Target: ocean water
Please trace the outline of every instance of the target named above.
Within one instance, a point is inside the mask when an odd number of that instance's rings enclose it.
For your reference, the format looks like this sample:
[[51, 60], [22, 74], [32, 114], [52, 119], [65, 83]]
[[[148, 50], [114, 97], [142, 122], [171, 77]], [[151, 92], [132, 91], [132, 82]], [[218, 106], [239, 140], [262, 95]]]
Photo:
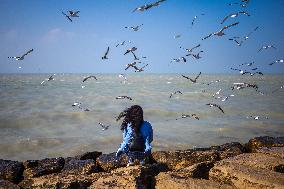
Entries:
[[[144, 110], [144, 119], [152, 124], [154, 132], [153, 150], [173, 150], [222, 144], [230, 141], [246, 142], [253, 137], [262, 135], [283, 136], [284, 132], [284, 88], [274, 93], [270, 92], [283, 85], [284, 75], [249, 76], [231, 75], [201, 75], [195, 84], [184, 78], [179, 74], [138, 74], [126, 75], [127, 81], [115, 74], [95, 74], [98, 80], [90, 79], [83, 83], [83, 78], [89, 74], [56, 74], [53, 81], [49, 81], [41, 85], [42, 81], [50, 76], [50, 74], [0, 74], [0, 158], [17, 160], [38, 159], [49, 157], [61, 157], [73, 156], [88, 151], [100, 151], [107, 153], [116, 151], [122, 139], [122, 133], [119, 129], [121, 122], [114, 119], [125, 108], [135, 104], [141, 105]], [[260, 93], [251, 88], [247, 88], [240, 90], [230, 90], [233, 82], [245, 82], [258, 84]], [[222, 95], [235, 94], [224, 102], [211, 96], [220, 89]], [[225, 113], [224, 114], [216, 108], [207, 106], [209, 102], [215, 103], [221, 106]], [[77, 107], [72, 107], [73, 102], [81, 102], [83, 108], [87, 108], [91, 111], [85, 111]], [[200, 120], [192, 118], [181, 118], [181, 114], [196, 114]], [[103, 131], [98, 122], [111, 125], [108, 130]], [[120, 95], [130, 96], [133, 100], [115, 98]], [[170, 94], [179, 89], [183, 94], [177, 94], [170, 98]], [[205, 84], [216, 80], [220, 80], [209, 85]], [[258, 120], [249, 116], [259, 116]], [[188, 73], [189, 78], [196, 76]]]

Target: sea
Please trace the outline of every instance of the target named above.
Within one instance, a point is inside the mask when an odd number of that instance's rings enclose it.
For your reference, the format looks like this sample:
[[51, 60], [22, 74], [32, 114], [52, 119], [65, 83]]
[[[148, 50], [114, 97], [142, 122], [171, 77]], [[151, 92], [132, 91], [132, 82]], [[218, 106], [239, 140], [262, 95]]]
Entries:
[[[182, 150], [199, 147], [205, 147], [223, 144], [229, 142], [237, 142], [244, 143], [253, 137], [269, 135], [275, 137], [284, 135], [284, 90], [283, 86], [284, 76], [275, 74], [257, 75], [201, 74], [195, 84], [181, 75], [195, 79], [196, 74], [154, 74], [140, 73], [126, 74], [125, 78], [118, 74], [61, 74], [56, 74], [0, 74], [0, 159], [7, 159], [20, 161], [45, 158], [74, 156], [89, 151], [100, 151], [104, 153], [116, 152], [122, 140], [122, 133], [120, 126], [122, 120], [116, 121], [118, 114], [126, 108], [138, 103], [144, 110], [144, 120], [150, 122], [154, 130], [153, 151], [166, 150]], [[257, 84], [258, 90], [254, 88], [232, 89], [235, 83], [244, 83]], [[215, 103], [223, 109], [224, 113], [217, 107], [209, 107], [207, 103]], [[82, 83], [85, 76], [95, 75], [97, 79], [91, 78]], [[133, 99], [116, 99], [117, 96], [128, 96]], [[110, 126], [104, 131], [99, 122]], [[54, 80], [46, 81], [52, 75]], [[219, 91], [219, 95], [213, 95]], [[229, 97], [224, 100], [225, 96]], [[72, 106], [75, 102], [76, 106]]]

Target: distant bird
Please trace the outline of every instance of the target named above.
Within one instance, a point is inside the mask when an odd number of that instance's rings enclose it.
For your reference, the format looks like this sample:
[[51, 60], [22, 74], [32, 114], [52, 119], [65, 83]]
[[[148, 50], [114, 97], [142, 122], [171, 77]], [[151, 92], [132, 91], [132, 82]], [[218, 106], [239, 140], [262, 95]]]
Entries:
[[272, 93], [274, 93], [279, 90], [284, 88], [284, 85], [283, 85], [278, 88], [272, 91]]
[[14, 58], [16, 60], [24, 60], [24, 57], [30, 53], [33, 52], [33, 49], [30, 50], [26, 52], [26, 53], [21, 56], [13, 57], [7, 57], [10, 58]]
[[227, 4], [230, 6], [235, 5], [240, 5], [242, 9], [243, 8], [246, 8], [249, 2], [249, 0], [242, 0], [241, 3], [235, 2], [236, 3], [231, 3]]
[[234, 18], [240, 16], [238, 15], [243, 14], [249, 16], [250, 16], [250, 14], [244, 11], [240, 11], [242, 12], [232, 13], [230, 14], [223, 19], [221, 23], [222, 24], [229, 18]]
[[220, 100], [224, 102], [225, 101], [230, 97], [236, 96], [232, 94], [227, 96], [221, 95], [220, 96], [221, 89], [219, 89], [216, 93], [212, 95], [215, 99], [222, 99]]
[[72, 21], [72, 20], [69, 15], [68, 15], [62, 11], [62, 13], [71, 23]]
[[116, 99], [127, 99], [132, 100], [132, 98], [128, 96], [117, 96]]
[[[245, 117], [249, 119], [250, 118], [251, 118], [255, 120], [258, 120], [262, 117], [260, 116], [249, 116]], [[268, 117], [266, 116], [263, 118], [268, 119]]]
[[131, 67], [136, 68], [134, 69], [138, 69], [139, 68], [135, 66], [137, 62], [135, 60], [135, 62], [127, 64], [125, 70], [129, 69]]
[[[240, 72], [240, 74], [245, 75], [246, 74], [250, 74], [252, 76], [256, 74], [263, 75], [263, 73], [258, 71], [259, 72], [255, 72], [253, 73], [250, 71], [243, 70], [239, 69], [231, 68], [232, 70], [236, 70]], [[257, 70], [257, 68], [253, 68], [252, 70]]]
[[83, 80], [83, 82], [84, 82], [89, 79], [92, 78], [94, 78], [96, 80], [98, 79], [94, 76], [92, 75], [87, 77], [86, 76]]
[[98, 124], [101, 126], [103, 131], [107, 130], [108, 129], [110, 125], [106, 125], [100, 122]]
[[[187, 118], [192, 117], [198, 120], [199, 120], [199, 117], [195, 114], [189, 114], [191, 115], [187, 114], [183, 114], [182, 113], [181, 118]], [[176, 121], [178, 119], [177, 117]]]
[[232, 90], [237, 89], [238, 90], [246, 88], [254, 88], [257, 92], [258, 90], [258, 86], [256, 84], [242, 83], [233, 83], [233, 86], [231, 88]]
[[144, 68], [149, 65], [147, 64], [142, 67], [137, 69], [136, 70], [137, 66], [135, 69], [136, 69], [135, 72], [140, 72], [144, 71]]
[[159, 0], [159, 1], [149, 4], [147, 4], [136, 8], [131, 12], [140, 11], [142, 12], [156, 6], [159, 6], [160, 4], [161, 3], [165, 1], [166, 0]]
[[138, 31], [139, 29], [143, 24], [139, 25], [138, 25], [134, 27], [135, 26], [127, 27], [129, 26], [125, 26], [125, 28], [130, 29], [132, 29], [134, 31]]
[[283, 63], [283, 59], [278, 59], [280, 60], [277, 60], [269, 64], [270, 65], [272, 65], [276, 63]]
[[176, 36], [175, 34], [174, 39], [180, 38], [182, 36], [179, 34], [177, 35]]
[[181, 76], [183, 77], [190, 80], [191, 82], [196, 83], [197, 80], [201, 74], [201, 72], [193, 79], [183, 75]]
[[209, 103], [205, 105], [208, 105], [210, 107], [216, 107], [223, 113], [224, 113], [223, 109], [218, 105], [213, 103]]
[[259, 27], [257, 26], [256, 28], [247, 35], [244, 37], [244, 41], [245, 40], [249, 39], [250, 35], [256, 31], [256, 29], [257, 31]]
[[180, 62], [181, 61], [186, 62], [186, 58], [185, 57], [181, 57], [179, 58], [175, 59], [177, 58], [172, 59], [171, 63], [172, 62]]
[[254, 64], [254, 60], [253, 62], [240, 64], [239, 66], [246, 65], [246, 66], [250, 66]]
[[52, 77], [56, 74], [51, 75], [49, 78], [48, 78], [42, 81], [41, 84], [44, 84], [46, 80], [47, 81], [49, 81], [56, 80]]
[[197, 18], [197, 16], [194, 16], [194, 17], [191, 24], [193, 26], [195, 21]]
[[84, 111], [90, 111], [90, 110], [86, 108], [82, 108], [81, 104], [82, 105], [80, 102], [75, 102], [71, 105], [74, 107], [76, 107], [76, 106], [80, 109]]
[[[120, 44], [121, 46], [125, 45], [125, 41], [126, 43], [125, 39], [123, 42], [117, 44], [116, 46], [117, 48]], [[129, 40], [126, 42], [131, 43], [131, 41]]]
[[200, 84], [204, 84], [209, 85], [213, 83], [217, 83], [221, 81], [222, 80], [214, 80], [216, 81], [211, 81], [208, 83], [204, 83], [204, 82]]
[[[201, 44], [199, 44], [195, 46], [190, 49], [184, 48], [183, 49], [187, 51], [189, 53], [190, 53], [195, 49], [201, 46]], [[182, 48], [181, 46], [180, 48]]]
[[276, 49], [277, 48], [272, 45], [266, 45], [268, 46], [264, 46], [259, 49], [258, 52], [262, 51], [264, 48], [266, 50], [270, 48]]
[[123, 78], [124, 79], [123, 83], [125, 84], [127, 80], [127, 77], [123, 74], [119, 74], [118, 76], [119, 78]]
[[111, 47], [108, 47], [106, 52], [105, 52], [104, 56], [100, 57], [104, 60], [105, 59], [108, 59], [107, 55], [108, 55], [110, 48]]
[[235, 26], [239, 24], [239, 22], [238, 22], [231, 24], [227, 26], [224, 26], [223, 28], [216, 32], [212, 33], [208, 35], [201, 39], [204, 40], [214, 35], [217, 36], [221, 36], [225, 35], [224, 30], [225, 30], [233, 26]]
[[176, 91], [172, 93], [171, 93], [169, 98], [172, 98], [172, 96], [178, 93], [180, 94], [184, 94], [182, 92], [178, 90], [179, 91]]
[[233, 41], [239, 46], [241, 46], [243, 42], [244, 41], [237, 40], [240, 38], [238, 37], [235, 37], [227, 39]]
[[192, 56], [196, 59], [200, 59], [201, 57], [200, 58], [200, 53], [204, 52], [205, 51], [200, 51], [196, 54], [190, 53], [185, 56]]
[[123, 54], [125, 55], [138, 49], [136, 47], [132, 47], [132, 48], [125, 50], [127, 51]]
[[245, 36], [241, 38], [242, 37], [234, 37], [227, 39], [233, 41], [239, 46], [241, 46], [245, 41], [249, 39], [250, 35], [252, 35], [252, 33], [253, 33], [260, 27], [257, 26], [256, 28]]
[[72, 17], [79, 17], [78, 14], [80, 11], [67, 11], [69, 12], [69, 16]]

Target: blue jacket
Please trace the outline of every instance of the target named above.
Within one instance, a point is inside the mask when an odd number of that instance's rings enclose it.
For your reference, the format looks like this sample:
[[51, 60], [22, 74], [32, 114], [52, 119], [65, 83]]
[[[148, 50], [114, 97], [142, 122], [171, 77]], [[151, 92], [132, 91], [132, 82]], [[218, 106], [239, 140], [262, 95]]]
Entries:
[[[145, 148], [144, 152], [147, 153], [151, 152], [152, 147], [150, 143], [153, 141], [153, 132], [152, 127], [150, 123], [146, 121], [144, 121], [141, 126], [140, 129], [140, 133], [142, 136], [145, 142]], [[126, 153], [129, 151], [128, 146], [130, 140], [133, 136], [133, 132], [134, 132], [132, 128], [130, 122], [124, 130], [123, 133], [123, 141], [120, 146], [120, 147], [117, 152], [121, 151], [125, 153]]]

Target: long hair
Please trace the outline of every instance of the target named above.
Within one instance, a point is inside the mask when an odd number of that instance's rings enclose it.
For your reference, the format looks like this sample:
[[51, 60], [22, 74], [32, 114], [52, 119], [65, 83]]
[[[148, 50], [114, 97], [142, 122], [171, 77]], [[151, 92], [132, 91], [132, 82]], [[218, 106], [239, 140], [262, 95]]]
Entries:
[[131, 126], [137, 134], [139, 131], [140, 127], [144, 120], [143, 117], [143, 110], [141, 106], [138, 105], [134, 105], [126, 109], [122, 112], [119, 115], [116, 120], [117, 121], [124, 117], [123, 121], [120, 128], [122, 131], [126, 128], [128, 123], [131, 123]]

